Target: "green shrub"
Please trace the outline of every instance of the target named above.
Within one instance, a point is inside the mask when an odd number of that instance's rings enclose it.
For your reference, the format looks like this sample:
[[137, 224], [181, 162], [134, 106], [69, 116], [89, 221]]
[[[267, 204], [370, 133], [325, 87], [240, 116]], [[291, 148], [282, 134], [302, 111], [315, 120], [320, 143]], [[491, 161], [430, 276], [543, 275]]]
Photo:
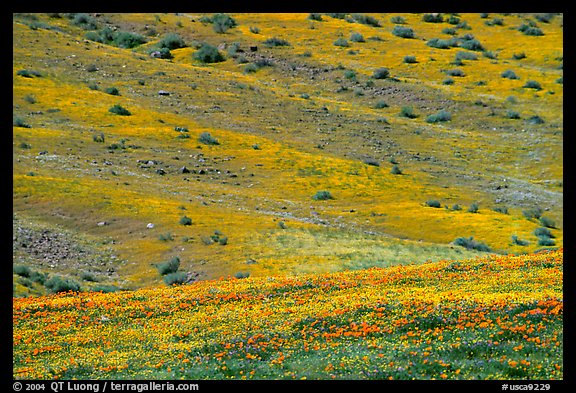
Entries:
[[537, 20], [543, 23], [550, 23], [550, 22], [554, 17], [555, 15], [552, 13], [548, 13], [544, 14], [538, 14], [534, 16]]
[[449, 49], [449, 48], [457, 46], [457, 40], [453, 38], [449, 39], [445, 39], [433, 38], [428, 41], [427, 41], [426, 45], [434, 48], [441, 49]]
[[235, 278], [240, 279], [248, 278], [250, 275], [250, 273], [248, 272], [238, 272], [234, 274]]
[[325, 14], [331, 17], [331, 18], [338, 19], [345, 19], [347, 14], [345, 13], [327, 13]]
[[476, 51], [484, 51], [484, 48], [480, 42], [476, 39], [469, 39], [471, 40], [466, 40], [460, 41], [459, 46], [465, 49]]
[[542, 90], [542, 88], [539, 82], [532, 80], [528, 80], [523, 87], [524, 88], [529, 88], [537, 90]]
[[249, 63], [244, 67], [243, 72], [247, 74], [250, 73], [254, 73], [258, 71], [259, 69], [259, 68], [256, 64], [252, 63]]
[[161, 275], [164, 275], [177, 272], [180, 266], [180, 259], [177, 255], [166, 262], [159, 263], [155, 266]]
[[553, 246], [555, 245], [555, 241], [552, 239], [544, 237], [539, 237], [538, 240], [538, 245], [541, 246]]
[[353, 20], [359, 23], [375, 27], [380, 27], [381, 25], [379, 21], [375, 18], [371, 16], [362, 14], [354, 13], [350, 16], [352, 16]]
[[260, 29], [259, 28], [255, 26], [251, 26], [249, 29], [251, 33], [255, 34], [259, 34], [260, 33]]
[[218, 238], [218, 243], [221, 245], [227, 245], [228, 243], [228, 237], [224, 236]]
[[317, 21], [323, 21], [322, 16], [320, 13], [310, 13], [307, 18], [307, 19]]
[[454, 28], [444, 28], [441, 32], [444, 34], [452, 35], [452, 36], [456, 35], [456, 29]]
[[406, 38], [410, 39], [415, 37], [415, 35], [413, 29], [409, 27], [401, 26], [397, 25], [393, 27], [392, 33], [393, 35], [402, 38]]
[[91, 291], [92, 292], [111, 293], [119, 291], [119, 288], [113, 285], [97, 285], [92, 288]]
[[499, 207], [495, 207], [493, 210], [496, 212], [504, 214], [508, 214], [508, 208], [504, 206], [497, 206]]
[[462, 70], [458, 69], [452, 69], [448, 70], [445, 70], [445, 73], [450, 76], [460, 77], [464, 77], [465, 75], [465, 74]]
[[44, 285], [46, 280], [47, 280], [47, 274], [44, 274], [40, 272], [35, 271], [31, 271], [31, 273], [29, 277], [31, 281]]
[[472, 249], [480, 251], [490, 252], [491, 251], [489, 247], [485, 244], [474, 240], [472, 236], [468, 238], [462, 237], [458, 237], [458, 238], [454, 240], [454, 244], [460, 246], [461, 246], [467, 249]]
[[393, 165], [393, 167], [391, 169], [390, 173], [395, 175], [399, 175], [403, 173], [399, 167], [398, 165]]
[[212, 26], [214, 31], [219, 34], [224, 33], [229, 29], [237, 26], [236, 20], [230, 16], [222, 13], [219, 13], [212, 16]]
[[513, 53], [513, 56], [512, 54], [513, 59], [518, 60], [525, 59], [526, 57], [526, 56], [525, 52], [521, 52], [517, 53]]
[[336, 41], [334, 41], [333, 45], [343, 47], [348, 47], [349, 45], [348, 41], [344, 38], [343, 37], [339, 37]]
[[13, 117], [13, 126], [25, 128], [31, 128], [31, 126], [25, 122], [25, 120], [20, 117], [16, 116], [17, 117]]
[[379, 100], [375, 105], [374, 107], [377, 109], [381, 109], [389, 107], [389, 105], [383, 100]]
[[536, 116], [532, 116], [527, 120], [528, 124], [532, 125], [536, 125], [545, 123], [545, 122], [540, 116], [534, 115]]
[[403, 62], [408, 64], [412, 64], [417, 63], [416, 57], [412, 55], [408, 55], [403, 58]]
[[447, 85], [452, 85], [454, 84], [454, 80], [451, 78], [447, 78], [442, 81], [442, 84]]
[[17, 265], [13, 266], [13, 272], [19, 276], [28, 278], [30, 277], [32, 273], [31, 269], [27, 266], [21, 265]]
[[551, 219], [547, 217], [543, 216], [542, 215], [539, 219], [541, 225], [547, 228], [556, 228], [556, 226], [555, 222]]
[[182, 225], [188, 226], [192, 224], [192, 219], [186, 216], [184, 216], [180, 218], [179, 223]]
[[540, 227], [535, 229], [534, 234], [538, 237], [554, 238], [555, 237], [549, 229], [545, 227]]
[[532, 26], [528, 24], [523, 24], [517, 29], [520, 31], [524, 34], [530, 36], [542, 36], [544, 35], [543, 31], [539, 28], [535, 26]]
[[322, 190], [324, 191], [318, 191], [312, 198], [312, 199], [317, 200], [329, 200], [334, 199], [334, 198], [329, 191], [328, 191]]
[[476, 60], [478, 59], [478, 55], [475, 54], [475, 53], [464, 51], [458, 51], [455, 56], [456, 60]]
[[218, 140], [211, 135], [211, 134], [207, 132], [204, 132], [200, 134], [198, 141], [201, 143], [208, 145], [218, 145], [220, 144]]
[[112, 95], [120, 95], [119, 90], [115, 87], [109, 87], [104, 90], [105, 93]]
[[223, 55], [219, 52], [217, 48], [207, 43], [202, 43], [200, 48], [192, 55], [193, 59], [197, 60], [204, 63], [214, 63], [221, 62], [225, 60]]
[[363, 158], [363, 163], [368, 165], [375, 166], [379, 167], [380, 166], [380, 162], [374, 158], [368, 157], [364, 159]]
[[377, 79], [385, 79], [389, 77], [390, 73], [388, 69], [383, 67], [375, 70], [372, 75], [372, 78]]
[[402, 107], [399, 115], [402, 117], [413, 119], [419, 116], [415, 114], [412, 107], [407, 106], [403, 106], [405, 107]]
[[450, 208], [454, 211], [461, 211], [462, 209], [462, 208], [459, 204], [455, 204]]
[[362, 34], [357, 32], [353, 32], [350, 37], [350, 41], [355, 42], [365, 42], [365, 40]]
[[39, 72], [34, 70], [22, 69], [23, 70], [18, 70], [16, 74], [19, 76], [22, 76], [27, 78], [40, 77], [43, 75]]
[[172, 50], [186, 47], [185, 41], [183, 39], [179, 34], [173, 33], [168, 33], [160, 40], [158, 44], [159, 48], [165, 48], [169, 50]]
[[501, 73], [501, 77], [511, 79], [519, 79], [519, 78], [514, 72], [514, 71], [509, 69], [509, 70], [504, 71]]
[[72, 279], [66, 278], [59, 276], [55, 276], [45, 281], [44, 285], [53, 293], [64, 292], [68, 292], [70, 291], [75, 292], [79, 292], [81, 288], [77, 282]]
[[159, 240], [164, 241], [173, 241], [174, 239], [171, 233], [169, 232], [162, 234], [159, 235]]
[[439, 208], [441, 207], [441, 203], [437, 200], [428, 200], [427, 199], [426, 204], [428, 207]]
[[167, 286], [175, 285], [181, 285], [187, 282], [188, 280], [188, 274], [184, 272], [173, 272], [175, 273], [170, 273], [164, 276], [163, 280]]
[[406, 23], [405, 18], [404, 18], [401, 16], [393, 16], [392, 18], [391, 16], [390, 22], [394, 24], [404, 24]]
[[77, 26], [78, 26], [86, 30], [94, 30], [98, 28], [97, 24], [95, 19], [89, 15], [84, 13], [79, 13], [74, 16], [72, 23]]
[[357, 75], [355, 71], [353, 70], [346, 70], [344, 73], [344, 77], [347, 79], [355, 80]]
[[445, 110], [441, 110], [441, 111], [435, 114], [432, 114], [428, 116], [427, 115], [426, 122], [431, 123], [443, 122], [452, 120], [451, 119], [451, 114]]
[[283, 39], [275, 37], [271, 37], [273, 38], [266, 39], [263, 43], [265, 46], [269, 47], [286, 46], [290, 46], [289, 42]]
[[128, 49], [133, 48], [146, 43], [146, 39], [141, 35], [136, 33], [122, 31], [115, 34], [113, 41], [114, 45], [121, 48]]
[[472, 203], [469, 207], [467, 211], [471, 213], [477, 213], [479, 209], [479, 205], [476, 203]]
[[508, 110], [506, 113], [506, 117], [510, 119], [520, 119], [521, 117], [519, 113], [519, 112], [512, 110]]
[[19, 147], [23, 149], [31, 149], [31, 145], [29, 143], [23, 142], [19, 144]]
[[530, 219], [538, 219], [542, 216], [543, 212], [544, 212], [542, 208], [538, 207], [534, 207], [536, 208], [532, 208], [521, 211], [525, 218]]
[[115, 105], [110, 108], [109, 107], [109, 112], [119, 115], [124, 116], [130, 116], [131, 114], [132, 113], [128, 110], [117, 104], [115, 104]]
[[435, 13], [431, 14], [424, 14], [422, 18], [422, 19], [424, 22], [433, 23], [442, 23], [444, 20], [442, 14], [438, 13]]
[[450, 24], [455, 25], [459, 25], [461, 22], [460, 18], [454, 15], [450, 15], [450, 16], [447, 21]]
[[98, 279], [93, 273], [85, 271], [83, 271], [80, 276], [82, 280], [92, 282], [97, 282], [98, 280]]
[[511, 236], [513, 244], [521, 246], [525, 246], [529, 244], [530, 243], [526, 241], [518, 238], [518, 236], [514, 235]]

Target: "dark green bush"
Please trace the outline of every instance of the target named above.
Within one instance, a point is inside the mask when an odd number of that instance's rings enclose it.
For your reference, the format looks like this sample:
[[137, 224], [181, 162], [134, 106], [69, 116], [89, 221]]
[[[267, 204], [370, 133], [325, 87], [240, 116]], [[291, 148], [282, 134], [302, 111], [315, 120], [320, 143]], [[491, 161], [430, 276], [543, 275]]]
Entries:
[[403, 58], [403, 62], [408, 64], [412, 64], [417, 63], [416, 57], [412, 55], [408, 55]]
[[391, 169], [390, 173], [395, 175], [399, 175], [403, 173], [399, 167], [398, 165], [393, 165], [392, 169]]
[[428, 41], [427, 41], [426, 45], [434, 48], [441, 49], [449, 49], [458, 45], [457, 40], [453, 38], [449, 39], [445, 39], [433, 38]]
[[530, 243], [526, 241], [518, 238], [518, 236], [514, 235], [511, 236], [513, 244], [519, 245], [521, 246], [525, 246], [529, 244]]
[[526, 58], [526, 56], [525, 52], [518, 52], [520, 53], [515, 53], [512, 55], [513, 59], [518, 60], [520, 60]]
[[427, 115], [426, 122], [431, 123], [435, 123], [439, 122], [450, 121], [451, 119], [451, 114], [445, 110], [441, 110], [441, 111], [435, 114], [432, 114], [428, 116]]
[[517, 29], [520, 31], [524, 34], [530, 36], [542, 36], [544, 35], [543, 31], [539, 28], [535, 26], [531, 26], [528, 24], [523, 24]]
[[352, 16], [353, 20], [359, 23], [375, 27], [380, 27], [381, 25], [379, 21], [375, 18], [371, 16], [362, 14], [354, 13], [350, 16]]
[[519, 77], [513, 72], [515, 71], [508, 69], [510, 70], [503, 71], [501, 75], [501, 77], [511, 79], [519, 79]]
[[476, 60], [478, 59], [478, 55], [475, 54], [475, 53], [464, 51], [458, 51], [455, 56], [456, 60]]
[[83, 271], [80, 276], [82, 280], [92, 282], [97, 282], [98, 280], [98, 279], [93, 273], [85, 271]]
[[464, 40], [460, 41], [459, 46], [465, 49], [476, 51], [484, 51], [484, 48], [480, 42], [476, 39], [472, 39], [468, 40]]
[[105, 93], [112, 95], [120, 95], [119, 90], [115, 87], [109, 87], [104, 90]]
[[460, 246], [464, 247], [467, 249], [472, 249], [480, 251], [490, 252], [491, 251], [489, 247], [485, 244], [474, 240], [472, 236], [468, 238], [462, 237], [458, 237], [458, 238], [454, 240], [454, 244]]
[[377, 79], [385, 79], [389, 77], [390, 75], [390, 73], [388, 69], [383, 67], [375, 70], [372, 75], [372, 78]]
[[454, 28], [444, 28], [441, 32], [444, 34], [452, 35], [452, 36], [456, 35], [456, 29]]
[[542, 88], [539, 82], [532, 80], [528, 80], [523, 87], [525, 88], [529, 88], [537, 90], [542, 90]]
[[402, 107], [399, 115], [402, 117], [413, 119], [419, 116], [415, 114], [412, 107], [407, 106], [403, 106], [405, 107]]
[[365, 40], [362, 34], [357, 32], [353, 32], [350, 37], [350, 41], [355, 42], [365, 42]]
[[254, 26], [253, 26], [249, 28], [250, 32], [254, 34], [258, 34], [260, 33], [260, 29], [258, 27]]
[[393, 16], [392, 18], [391, 16], [390, 22], [394, 24], [404, 24], [406, 23], [405, 19], [401, 16]]
[[229, 29], [237, 26], [236, 20], [230, 16], [222, 13], [219, 13], [212, 16], [212, 24], [213, 30], [217, 33], [225, 33]]
[[307, 18], [307, 19], [317, 21], [323, 21], [322, 16], [320, 13], [310, 13]]
[[535, 229], [534, 234], [538, 237], [554, 238], [555, 237], [549, 229], [545, 227], [540, 227]]
[[188, 274], [184, 272], [173, 272], [175, 273], [170, 273], [164, 276], [163, 280], [168, 286], [175, 285], [181, 285], [187, 282], [188, 280]]
[[192, 219], [186, 216], [184, 216], [180, 218], [179, 222], [181, 225], [185, 225], [187, 226], [192, 224]]
[[116, 46], [121, 48], [128, 49], [133, 48], [146, 43], [146, 39], [139, 34], [125, 31], [122, 31], [115, 34], [113, 41]]
[[539, 219], [541, 225], [547, 228], [556, 228], [556, 225], [554, 221], [548, 217], [542, 216]]
[[131, 112], [121, 106], [117, 104], [116, 104], [110, 108], [109, 111], [110, 112], [118, 115], [125, 116], [130, 116], [131, 114]]
[[424, 22], [433, 23], [442, 23], [444, 20], [442, 14], [438, 13], [435, 13], [429, 14], [428, 13], [423, 15], [422, 19]]
[[504, 206], [497, 206], [499, 207], [495, 207], [493, 210], [496, 212], [504, 214], [508, 214], [508, 208]]
[[479, 205], [476, 203], [472, 203], [469, 207], [467, 211], [471, 213], [477, 213], [479, 209]]
[[244, 67], [243, 72], [247, 74], [250, 73], [254, 73], [258, 71], [259, 69], [259, 68], [256, 64], [252, 63], [249, 63]]
[[158, 44], [159, 48], [165, 48], [169, 50], [172, 50], [186, 47], [186, 44], [184, 40], [179, 34], [175, 33], [168, 33], [160, 40]]
[[30, 277], [32, 273], [31, 269], [27, 266], [21, 265], [14, 265], [13, 268], [13, 272], [19, 276], [28, 278]]
[[218, 140], [211, 135], [211, 134], [207, 132], [202, 132], [204, 133], [201, 133], [198, 140], [202, 143], [204, 144], [211, 145], [218, 145], [220, 144]]
[[462, 209], [462, 208], [459, 204], [455, 204], [450, 208], [454, 211], [461, 211]]
[[89, 15], [84, 13], [79, 13], [74, 16], [72, 23], [74, 23], [73, 24], [82, 28], [86, 30], [94, 30], [98, 28], [98, 27], [97, 23], [95, 19]]
[[161, 275], [164, 275], [177, 272], [180, 266], [180, 259], [177, 255], [166, 262], [159, 263], [155, 266]]
[[527, 120], [528, 124], [532, 125], [536, 125], [545, 123], [545, 122], [540, 116], [534, 115], [536, 116], [532, 116]]
[[426, 204], [428, 207], [439, 208], [441, 207], [441, 203], [437, 200], [428, 200], [427, 199]]
[[173, 241], [174, 239], [171, 233], [169, 232], [162, 234], [159, 235], [159, 240], [164, 241]]
[[379, 100], [375, 105], [374, 107], [377, 109], [381, 109], [389, 107], [389, 105], [383, 100]]
[[77, 282], [72, 279], [66, 278], [59, 276], [55, 276], [45, 281], [44, 285], [53, 293], [73, 291], [71, 292], [79, 292], [81, 288]]
[[415, 35], [413, 29], [409, 27], [401, 26], [397, 25], [393, 28], [392, 33], [393, 35], [398, 37], [405, 38], [414, 38]]
[[21, 76], [29, 78], [37, 77], [41, 77], [43, 75], [39, 72], [34, 70], [22, 69], [23, 70], [18, 70], [16, 74], [19, 76]]
[[95, 292], [108, 293], [116, 292], [120, 290], [119, 288], [113, 285], [96, 285], [98, 286], [94, 286], [91, 290], [91, 292]]
[[462, 70], [458, 69], [451, 69], [449, 70], [445, 70], [445, 73], [450, 76], [463, 77], [465, 76], [465, 74]]
[[512, 110], [508, 110], [506, 113], [506, 117], [510, 119], [520, 119], [521, 117], [519, 113], [519, 112]]
[[215, 63], [225, 61], [224, 56], [220, 53], [216, 47], [211, 45], [207, 43], [203, 43], [199, 49], [193, 54], [193, 59], [197, 60], [204, 63]]
[[238, 272], [234, 274], [235, 278], [240, 279], [248, 278], [250, 275], [250, 273], [248, 272]]
[[452, 85], [454, 84], [454, 80], [451, 78], [447, 78], [442, 81], [442, 84], [447, 85]]
[[25, 122], [25, 120], [17, 116], [15, 117], [13, 117], [13, 126], [25, 128], [31, 128], [31, 126]]
[[553, 246], [555, 245], [555, 241], [552, 239], [544, 237], [539, 237], [538, 240], [538, 245], [541, 246]]
[[268, 47], [285, 46], [290, 46], [289, 42], [283, 39], [275, 37], [271, 37], [273, 38], [266, 39], [263, 43], [264, 45]]
[[333, 44], [336, 46], [344, 47], [348, 47], [349, 45], [348, 41], [344, 38], [343, 37], [339, 37]]
[[543, 212], [544, 212], [542, 208], [538, 207], [533, 208], [527, 209], [522, 211], [522, 214], [528, 219], [538, 219], [542, 216]]
[[334, 199], [334, 198], [329, 191], [325, 191], [318, 191], [312, 198], [312, 199], [317, 200], [327, 200]]

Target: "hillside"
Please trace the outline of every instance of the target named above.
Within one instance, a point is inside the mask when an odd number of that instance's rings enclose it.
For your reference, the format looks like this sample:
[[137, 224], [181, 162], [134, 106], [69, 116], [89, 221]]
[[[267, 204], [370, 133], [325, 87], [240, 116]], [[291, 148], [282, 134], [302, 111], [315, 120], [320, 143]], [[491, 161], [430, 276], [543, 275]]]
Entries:
[[563, 380], [563, 254], [560, 250], [521, 256], [490, 256], [458, 261], [448, 261], [333, 273], [201, 281], [191, 285], [111, 293], [62, 294], [13, 299], [14, 378], [21, 379], [312, 379], [503, 379]]
[[71, 279], [83, 290], [107, 291], [165, 286], [159, 266], [175, 258], [179, 259], [177, 282], [191, 282], [229, 277], [279, 277], [471, 258], [488, 254], [523, 254], [563, 245], [563, 18], [562, 14], [229, 14], [232, 20], [210, 14], [37, 14], [13, 14], [13, 235], [15, 296], [41, 295], [58, 290], [58, 282]]

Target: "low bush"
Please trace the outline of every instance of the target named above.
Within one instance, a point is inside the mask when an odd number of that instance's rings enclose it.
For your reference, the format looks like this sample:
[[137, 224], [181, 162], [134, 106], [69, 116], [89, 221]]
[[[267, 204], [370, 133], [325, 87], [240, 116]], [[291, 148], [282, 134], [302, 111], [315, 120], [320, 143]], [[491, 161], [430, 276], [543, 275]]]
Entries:
[[350, 16], [352, 16], [353, 20], [359, 23], [375, 27], [380, 27], [381, 25], [379, 21], [374, 17], [367, 15], [355, 13], [354, 13]]
[[501, 77], [503, 78], [512, 79], [519, 79], [519, 78], [515, 73], [513, 70], [507, 69], [509, 70], [506, 70], [501, 73]]
[[159, 263], [155, 266], [161, 275], [164, 275], [177, 272], [180, 266], [180, 259], [177, 255], [166, 262]]
[[124, 31], [120, 31], [122, 32], [117, 32], [114, 36], [113, 42], [115, 46], [126, 49], [134, 48], [145, 43], [146, 43], [146, 39], [142, 35], [135, 33]]
[[109, 107], [109, 112], [112, 113], [123, 116], [130, 116], [131, 114], [132, 113], [128, 110], [117, 104], [115, 104], [115, 105], [110, 108]]
[[530, 243], [526, 241], [518, 238], [518, 236], [514, 235], [513, 234], [511, 238], [513, 243], [513, 244], [521, 246], [525, 246], [529, 244]]
[[508, 214], [508, 208], [504, 206], [498, 206], [493, 209], [494, 211], [503, 214]]
[[266, 39], [263, 43], [265, 46], [269, 47], [286, 46], [290, 46], [290, 43], [287, 41], [283, 39], [275, 37], [271, 37], [273, 38]]
[[159, 41], [158, 46], [160, 48], [165, 48], [169, 50], [172, 50], [186, 47], [186, 44], [184, 40], [179, 34], [173, 33], [168, 33]]
[[437, 200], [428, 200], [427, 199], [426, 204], [428, 207], [439, 208], [441, 207], [441, 203]]
[[428, 13], [423, 15], [422, 19], [424, 22], [433, 23], [442, 23], [444, 20], [442, 14], [438, 13], [432, 13], [428, 14]]
[[334, 198], [329, 191], [328, 191], [322, 190], [324, 191], [318, 191], [312, 198], [312, 199], [317, 200], [329, 200], [334, 199]]
[[74, 280], [68, 278], [64, 278], [60, 276], [55, 276], [45, 281], [44, 286], [54, 293], [63, 292], [68, 292], [70, 291], [75, 292], [79, 292], [81, 289], [80, 285]]
[[404, 18], [401, 16], [393, 16], [392, 18], [391, 16], [390, 22], [394, 24], [405, 24], [406, 22], [405, 18]]
[[250, 274], [249, 272], [238, 272], [236, 273], [235, 273], [234, 277], [238, 279], [242, 279], [247, 278], [251, 275]]
[[477, 213], [479, 209], [479, 205], [476, 203], [472, 203], [469, 207], [467, 211], [471, 213]]
[[389, 77], [390, 75], [390, 73], [388, 69], [383, 67], [375, 70], [372, 75], [372, 78], [377, 79], [385, 79]]
[[109, 87], [104, 90], [105, 93], [112, 95], [116, 95], [116, 96], [120, 95], [119, 90], [115, 87]]
[[307, 19], [317, 21], [323, 21], [322, 16], [320, 13], [310, 13], [307, 18]]
[[416, 57], [412, 55], [408, 55], [403, 58], [403, 62], [408, 64], [412, 64], [417, 63]]
[[17, 116], [13, 118], [13, 126], [18, 127], [27, 128], [31, 128], [31, 127], [27, 122], [26, 124], [25, 120], [20, 117]]
[[188, 226], [192, 224], [192, 219], [186, 216], [184, 216], [180, 218], [179, 223], [182, 225]]
[[414, 38], [415, 36], [413, 29], [409, 27], [401, 26], [397, 25], [393, 28], [392, 33], [393, 35], [398, 37], [405, 38]]
[[395, 175], [399, 175], [403, 173], [401, 169], [400, 169], [398, 165], [393, 165], [392, 169], [391, 169], [390, 173]]
[[467, 249], [473, 249], [479, 251], [489, 252], [491, 251], [490, 247], [483, 243], [477, 241], [471, 236], [467, 238], [465, 237], [458, 237], [458, 238], [454, 240], [454, 244], [460, 246], [461, 246]]
[[534, 234], [538, 237], [554, 238], [555, 237], [549, 229], [545, 227], [540, 227], [535, 229]]
[[539, 82], [532, 80], [528, 80], [523, 86], [523, 88], [529, 88], [537, 90], [542, 90], [542, 88]]
[[22, 69], [23, 70], [18, 70], [16, 74], [19, 76], [25, 77], [27, 78], [40, 77], [43, 75], [39, 72], [34, 70]]
[[402, 117], [413, 119], [419, 116], [415, 114], [412, 107], [407, 106], [403, 106], [405, 107], [402, 107], [399, 115]]
[[218, 140], [211, 135], [211, 134], [207, 132], [204, 132], [200, 134], [198, 141], [201, 143], [208, 145], [218, 145], [220, 144]]
[[431, 123], [443, 122], [452, 120], [451, 119], [451, 114], [445, 110], [441, 110], [441, 111], [435, 114], [432, 114], [428, 116], [427, 115], [426, 122]]
[[374, 106], [374, 108], [379, 109], [381, 109], [389, 107], [389, 105], [383, 100], [379, 100]]
[[197, 60], [204, 63], [215, 63], [225, 61], [224, 57], [220, 51], [214, 46], [207, 43], [202, 43], [200, 47], [193, 55], [193, 59]]
[[334, 41], [333, 45], [343, 47], [348, 47], [349, 45], [348, 41], [345, 38], [341, 37]]
[[451, 76], [460, 77], [464, 77], [465, 75], [465, 74], [462, 70], [458, 69], [449, 69], [451, 70], [447, 70], [443, 71], [448, 75]]
[[510, 119], [520, 119], [521, 117], [519, 113], [519, 112], [512, 110], [508, 110], [506, 113], [506, 117]]
[[28, 266], [20, 265], [14, 265], [13, 268], [13, 272], [19, 276], [28, 278], [31, 276], [32, 272], [32, 271]]
[[218, 13], [211, 17], [213, 30], [217, 33], [221, 34], [226, 32], [228, 30], [237, 26], [237, 23], [235, 19], [228, 15], [223, 13]]
[[173, 272], [175, 273], [170, 273], [164, 276], [163, 280], [167, 286], [175, 285], [181, 285], [187, 282], [188, 280], [188, 274], [184, 272]]
[[554, 221], [548, 217], [542, 216], [539, 219], [541, 225], [547, 228], [556, 228], [556, 225]]
[[159, 240], [164, 241], [173, 241], [174, 239], [171, 233], [169, 232], [162, 234], [159, 235]]
[[441, 49], [450, 49], [451, 47], [455, 47], [458, 45], [457, 40], [453, 38], [449, 39], [445, 39], [433, 38], [428, 41], [427, 41], [426, 45], [434, 48]]
[[355, 42], [365, 42], [365, 40], [362, 34], [357, 32], [353, 32], [350, 37], [350, 41]]
[[534, 208], [527, 209], [522, 211], [522, 213], [526, 219], [538, 219], [542, 216], [543, 212], [544, 212], [542, 208], [538, 207], [534, 207]]

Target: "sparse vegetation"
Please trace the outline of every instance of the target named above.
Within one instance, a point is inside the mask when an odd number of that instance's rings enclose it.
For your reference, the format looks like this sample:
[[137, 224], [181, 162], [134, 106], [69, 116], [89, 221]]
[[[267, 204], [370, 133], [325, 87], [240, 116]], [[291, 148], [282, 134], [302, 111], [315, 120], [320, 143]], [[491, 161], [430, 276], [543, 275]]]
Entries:
[[454, 240], [454, 244], [460, 246], [461, 246], [467, 249], [471, 249], [479, 251], [487, 252], [491, 251], [490, 247], [483, 243], [476, 240], [471, 236], [467, 238], [465, 237], [459, 237]]
[[158, 47], [162, 49], [164, 48], [170, 51], [171, 50], [182, 48], [186, 47], [186, 44], [183, 38], [179, 34], [175, 33], [169, 33], [164, 35], [162, 39], [158, 42]]
[[262, 43], [267, 47], [290, 46], [289, 42], [283, 39], [277, 37], [274, 37], [267, 39]]
[[323, 201], [324, 200], [329, 200], [334, 199], [334, 198], [330, 192], [325, 190], [321, 190], [323, 191], [318, 191], [311, 199]]
[[110, 108], [109, 109], [108, 111], [111, 113], [116, 114], [122, 116], [131, 116], [132, 114], [130, 111], [124, 108], [120, 105], [118, 104], [116, 104]]
[[441, 111], [435, 114], [432, 114], [428, 116], [427, 115], [426, 122], [431, 123], [443, 122], [450, 121], [451, 119], [451, 114], [445, 110], [441, 110]]
[[177, 272], [180, 266], [181, 261], [179, 257], [175, 256], [168, 261], [159, 263], [155, 266], [161, 275], [165, 275]]
[[402, 106], [400, 113], [400, 117], [403, 117], [411, 119], [417, 118], [418, 116], [419, 115], [415, 114], [413, 108], [409, 106], [404, 106], [403, 108]]
[[198, 140], [202, 143], [208, 145], [218, 145], [220, 144], [218, 140], [212, 136], [209, 132], [202, 132], [200, 135]]
[[207, 43], [202, 43], [201, 46], [192, 56], [194, 60], [197, 60], [203, 63], [216, 63], [224, 61], [224, 57], [220, 51], [214, 46]]
[[372, 75], [372, 78], [377, 79], [385, 79], [389, 77], [390, 76], [390, 72], [388, 68], [387, 68], [382, 67], [375, 70]]
[[415, 34], [412, 28], [409, 27], [396, 25], [393, 29], [392, 32], [393, 35], [398, 37], [410, 39], [415, 37]]

